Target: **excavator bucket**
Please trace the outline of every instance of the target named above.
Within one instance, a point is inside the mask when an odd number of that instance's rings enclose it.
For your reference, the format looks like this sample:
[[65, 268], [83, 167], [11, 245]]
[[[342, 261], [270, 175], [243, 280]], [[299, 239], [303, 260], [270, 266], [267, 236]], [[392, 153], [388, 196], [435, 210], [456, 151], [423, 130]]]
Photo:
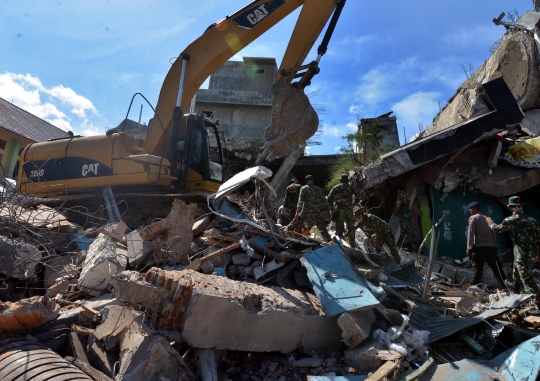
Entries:
[[286, 155], [298, 146], [314, 135], [318, 128], [319, 123], [319, 119], [308, 98], [300, 87], [295, 86], [288, 83], [283, 80], [278, 80], [273, 85], [271, 90], [273, 95], [272, 114], [271, 125], [266, 128], [264, 136], [264, 150], [259, 161], [265, 160], [270, 161]]

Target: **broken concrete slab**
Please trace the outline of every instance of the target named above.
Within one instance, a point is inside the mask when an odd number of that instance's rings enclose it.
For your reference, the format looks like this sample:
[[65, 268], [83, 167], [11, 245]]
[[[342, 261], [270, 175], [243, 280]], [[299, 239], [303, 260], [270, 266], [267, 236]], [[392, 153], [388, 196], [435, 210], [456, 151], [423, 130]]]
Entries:
[[58, 316], [58, 309], [54, 300], [43, 296], [36, 296], [31, 298], [23, 299], [17, 302], [0, 302], [0, 334], [7, 333], [15, 333], [34, 328], [54, 319]]
[[167, 340], [161, 336], [148, 336], [139, 338], [122, 360], [119, 373], [117, 379], [125, 381], [166, 380], [195, 381], [196, 379], [185, 363], [179, 353], [172, 348]]
[[376, 371], [382, 364], [381, 360], [378, 356], [378, 348], [376, 344], [368, 344], [361, 347], [353, 349], [349, 349], [344, 352], [344, 360], [346, 364], [352, 367], [357, 369], [361, 373], [367, 373]]
[[115, 242], [109, 237], [101, 233], [92, 244], [82, 265], [82, 269], [77, 283], [81, 290], [93, 296], [98, 296], [108, 285], [113, 275], [126, 269], [127, 265], [127, 258], [121, 255], [117, 255], [117, 247], [119, 244]]
[[0, 257], [0, 273], [11, 277], [23, 280], [35, 278], [36, 277], [35, 268], [38, 263], [40, 263], [42, 256], [38, 249], [34, 246], [17, 240], [13, 240], [3, 236], [0, 236], [0, 253], [2, 254]]
[[103, 344], [106, 350], [109, 351], [118, 346], [120, 342], [120, 336], [124, 330], [138, 318], [142, 315], [142, 312], [137, 312], [127, 307], [123, 306], [112, 305], [104, 308], [102, 312], [102, 322], [96, 329], [93, 335], [95, 336], [96, 340], [100, 340]]
[[86, 355], [86, 352], [84, 348], [80, 338], [78, 334], [74, 332], [71, 332], [69, 338], [69, 346], [71, 351], [72, 357], [81, 361], [85, 362], [89, 364], [89, 361]]
[[193, 234], [192, 229], [194, 217], [197, 211], [197, 207], [196, 203], [188, 204], [175, 198], [171, 211], [165, 220], [165, 226], [168, 231], [166, 245], [169, 250], [167, 254], [166, 261], [176, 263], [182, 263], [186, 262], [189, 256], [190, 252], [191, 243], [193, 239]]
[[74, 279], [78, 273], [76, 262], [79, 254], [67, 254], [58, 256], [50, 260], [45, 263], [44, 278], [44, 287], [50, 287], [56, 283], [58, 278], [64, 277], [67, 279]]
[[127, 271], [117, 275], [112, 282], [115, 296], [121, 300], [145, 307], [145, 321], [152, 327], [181, 331], [183, 340], [193, 347], [265, 352], [272, 351], [287, 353], [298, 348], [308, 352], [312, 351], [322, 354], [328, 354], [339, 349], [341, 343], [337, 317], [329, 317], [323, 313], [319, 300], [314, 296], [300, 291], [266, 287], [254, 284], [239, 282], [219, 276], [207, 275], [192, 271], [165, 271], [154, 267], [144, 275]]
[[372, 310], [366, 310], [362, 311], [355, 311], [341, 314], [337, 321], [342, 331], [342, 337], [345, 344], [350, 348], [355, 348], [365, 340], [370, 334], [372, 324], [375, 320], [375, 315]]
[[90, 362], [92, 366], [105, 374], [109, 377], [114, 377], [114, 367], [115, 363], [119, 360], [119, 356], [117, 352], [113, 351], [107, 351], [105, 347], [93, 334], [89, 336], [87, 351]]
[[146, 262], [150, 257], [153, 247], [151, 243], [142, 239], [138, 231], [133, 231], [133, 232], [126, 234], [125, 237], [127, 244], [127, 255], [128, 265], [131, 267], [136, 267]]

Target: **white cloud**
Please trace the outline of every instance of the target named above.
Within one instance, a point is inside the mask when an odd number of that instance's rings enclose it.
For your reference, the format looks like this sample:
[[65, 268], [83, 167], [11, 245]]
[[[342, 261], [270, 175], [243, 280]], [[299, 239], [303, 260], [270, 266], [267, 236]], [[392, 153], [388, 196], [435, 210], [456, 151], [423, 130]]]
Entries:
[[361, 104], [357, 105], [354, 104], [349, 107], [349, 113], [357, 115], [363, 114], [365, 113], [365, 109], [364, 105]]
[[60, 100], [64, 103], [72, 107], [71, 112], [80, 117], [85, 117], [85, 111], [88, 110], [92, 112], [97, 115], [98, 113], [96, 109], [93, 105], [91, 101], [84, 97], [75, 93], [71, 88], [67, 88], [62, 85], [58, 85], [50, 89], [44, 89], [45, 92]]
[[306, 146], [304, 150], [304, 154], [305, 156], [309, 156], [310, 155], [310, 151], [311, 147], [310, 146]]
[[336, 151], [339, 151], [343, 148], [341, 146], [337, 146], [333, 149]]
[[398, 125], [412, 131], [417, 131], [418, 124], [429, 125], [435, 116], [439, 111], [438, 101], [439, 93], [435, 92], [417, 92], [403, 99], [392, 106], [392, 109], [397, 117]]
[[68, 121], [64, 119], [55, 119], [49, 120], [51, 119], [45, 119], [46, 121], [59, 128], [65, 131], [73, 131], [73, 129], [69, 121]]
[[501, 35], [501, 29], [495, 28], [487, 24], [485, 25], [481, 25], [469, 26], [465, 28], [461, 26], [456, 26], [454, 30], [446, 34], [443, 39], [444, 43], [457, 46], [461, 49], [464, 47], [474, 47], [490, 45], [492, 43]]
[[453, 57], [448, 57], [436, 62], [425, 62], [421, 61], [416, 57], [410, 57], [398, 62], [388, 62], [377, 66], [369, 71], [361, 78], [361, 82], [356, 91], [356, 99], [365, 103], [372, 105], [394, 100], [396, 96], [402, 96], [405, 94], [409, 94], [420, 88], [436, 86], [442, 84], [452, 90], [460, 86], [464, 79], [460, 64], [457, 58]]
[[82, 129], [82, 135], [85, 136], [92, 136], [99, 135], [103, 134], [97, 127], [90, 123], [89, 123], [88, 119], [85, 119], [81, 124], [80, 129]]
[[62, 109], [64, 106], [68, 106], [70, 112], [78, 117], [86, 117], [86, 111], [90, 111], [98, 116], [98, 112], [90, 100], [78, 94], [70, 88], [59, 85], [49, 88], [43, 86], [40, 79], [29, 74], [24, 75], [7, 72], [0, 75], [0, 97], [35, 115], [64, 130], [69, 131], [73, 130], [71, 120]]
[[357, 124], [353, 122], [350, 122], [345, 125], [337, 126], [324, 126], [324, 130], [322, 134], [324, 136], [332, 136], [341, 138], [343, 136], [349, 133], [354, 132], [357, 130]]

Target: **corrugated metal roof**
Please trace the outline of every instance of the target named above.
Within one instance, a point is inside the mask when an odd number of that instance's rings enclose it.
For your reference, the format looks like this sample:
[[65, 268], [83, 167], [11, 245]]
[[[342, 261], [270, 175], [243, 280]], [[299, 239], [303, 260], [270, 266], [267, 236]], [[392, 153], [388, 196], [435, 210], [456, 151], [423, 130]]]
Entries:
[[428, 306], [422, 306], [412, 309], [410, 319], [410, 323], [414, 328], [424, 330], [430, 331], [428, 342], [431, 343], [451, 335], [464, 329], [501, 314], [511, 309], [516, 307], [531, 297], [529, 294], [518, 294], [507, 296], [495, 303], [481, 314], [474, 317], [454, 318], [445, 318], [440, 315], [435, 308]]
[[36, 142], [44, 142], [50, 139], [54, 139], [68, 137], [68, 133], [61, 129], [35, 116], [24, 110], [5, 100], [0, 97], [0, 127]]
[[20, 336], [10, 335], [0, 335], [0, 379], [5, 381], [16, 380], [85, 380], [92, 381], [90, 377], [54, 352], [39, 342], [26, 340]]

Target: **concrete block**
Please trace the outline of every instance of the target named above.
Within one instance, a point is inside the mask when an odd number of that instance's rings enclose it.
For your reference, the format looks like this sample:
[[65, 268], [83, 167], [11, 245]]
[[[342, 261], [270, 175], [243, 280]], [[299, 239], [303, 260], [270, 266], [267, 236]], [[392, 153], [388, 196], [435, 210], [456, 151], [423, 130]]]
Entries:
[[212, 274], [214, 271], [214, 265], [209, 261], [205, 262], [204, 261], [201, 265], [201, 269], [203, 273], [208, 274]]
[[470, 283], [473, 277], [473, 272], [471, 269], [459, 268], [456, 271], [456, 282], [457, 284], [466, 283]]
[[349, 349], [344, 352], [344, 359], [345, 363], [349, 366], [357, 369], [359, 373], [364, 374], [376, 371], [382, 364], [382, 360], [378, 356], [377, 347], [371, 344], [370, 344], [354, 349]]
[[0, 235], [0, 273], [1, 273], [10, 277], [23, 280], [35, 278], [36, 277], [35, 268], [40, 261], [42, 256], [38, 249], [35, 246], [21, 242], [16, 241]]
[[251, 260], [249, 256], [246, 254], [236, 254], [232, 256], [232, 260], [233, 264], [237, 265], [248, 266], [251, 264]]
[[125, 237], [127, 244], [127, 257], [128, 263], [130, 267], [134, 267], [138, 266], [142, 264], [148, 260], [151, 254], [153, 247], [151, 243], [142, 239], [138, 231], [133, 231], [133, 232], [126, 234]]
[[130, 381], [166, 380], [196, 381], [195, 377], [183, 360], [179, 353], [172, 348], [167, 340], [161, 336], [148, 336], [139, 338], [122, 360], [117, 380]]
[[87, 351], [89, 360], [91, 365], [108, 376], [112, 378], [114, 371], [114, 365], [119, 359], [119, 354], [115, 351], [107, 351], [104, 346], [100, 341], [96, 339], [94, 335], [89, 336]]
[[126, 307], [122, 306], [113, 305], [105, 308], [102, 313], [104, 320], [96, 329], [94, 335], [96, 339], [101, 341], [107, 351], [111, 350], [119, 345], [121, 333], [143, 313], [133, 311]]
[[211, 220], [209, 216], [207, 216], [197, 221], [193, 224], [192, 229], [193, 236], [196, 236], [203, 232], [207, 227], [210, 224]]
[[58, 315], [59, 308], [55, 305], [55, 300], [42, 296], [36, 296], [31, 298], [23, 299], [17, 302], [0, 302], [0, 334], [9, 333], [16, 333], [28, 329], [35, 328], [45, 323], [55, 319]]
[[345, 344], [350, 348], [355, 348], [365, 340], [370, 334], [372, 324], [375, 320], [375, 316], [372, 310], [366, 310], [362, 311], [357, 311], [341, 314], [337, 321], [342, 331], [342, 337]]
[[165, 220], [165, 225], [167, 229], [167, 238], [166, 245], [168, 249], [166, 261], [176, 263], [183, 263], [189, 258], [191, 243], [193, 239], [192, 227], [195, 214], [197, 210], [197, 204], [195, 203], [188, 204], [175, 198], [171, 211]]
[[82, 269], [78, 281], [79, 288], [90, 295], [97, 296], [107, 287], [113, 275], [126, 269], [127, 265], [127, 256], [117, 255], [117, 246], [120, 246], [109, 237], [102, 234], [101, 233], [90, 246], [88, 253], [82, 265]]
[[443, 266], [442, 264], [438, 263], [434, 263], [433, 268], [433, 272], [435, 272], [440, 273]]
[[55, 284], [57, 279], [61, 277], [71, 278], [75, 279], [76, 275], [78, 274], [78, 270], [76, 264], [78, 254], [65, 254], [52, 259], [46, 262], [44, 273], [44, 283], [45, 287], [50, 287]]
[[236, 281], [219, 276], [207, 275], [192, 271], [165, 271], [154, 267], [144, 275], [133, 272], [125, 271], [114, 278], [112, 282], [115, 296], [121, 300], [145, 307], [145, 320], [151, 327], [181, 331], [183, 341], [193, 347], [265, 352], [274, 351], [286, 353], [296, 349], [323, 354], [329, 354], [338, 350], [341, 345], [340, 329], [337, 323], [337, 317], [326, 316], [322, 310], [319, 300], [313, 295], [294, 290], [266, 287], [250, 283]]
[[451, 279], [451, 282], [455, 283], [456, 281], [457, 268], [452, 266], [446, 265], [444, 265], [441, 269], [440, 273], [445, 276]]

